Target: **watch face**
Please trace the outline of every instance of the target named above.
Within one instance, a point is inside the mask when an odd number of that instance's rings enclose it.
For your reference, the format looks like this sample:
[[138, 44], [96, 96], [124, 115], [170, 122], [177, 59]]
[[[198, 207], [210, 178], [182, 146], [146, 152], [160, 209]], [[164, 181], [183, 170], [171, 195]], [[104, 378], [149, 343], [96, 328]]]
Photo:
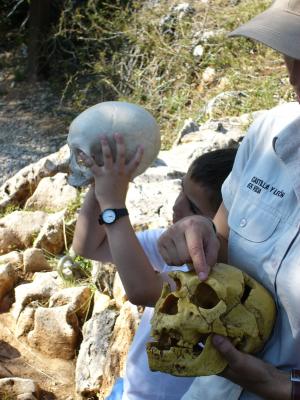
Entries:
[[114, 222], [116, 218], [116, 214], [114, 210], [108, 209], [103, 212], [102, 217], [103, 221], [107, 224], [110, 224]]

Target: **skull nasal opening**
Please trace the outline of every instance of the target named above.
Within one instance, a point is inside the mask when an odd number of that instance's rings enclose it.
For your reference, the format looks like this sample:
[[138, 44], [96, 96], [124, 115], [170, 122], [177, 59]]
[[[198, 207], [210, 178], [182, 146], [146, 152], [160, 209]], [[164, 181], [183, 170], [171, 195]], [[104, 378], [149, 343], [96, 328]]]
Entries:
[[219, 302], [220, 301], [216, 293], [210, 286], [205, 283], [200, 283], [197, 288], [194, 294], [191, 298], [191, 301], [197, 306], [206, 309], [210, 309], [216, 306]]

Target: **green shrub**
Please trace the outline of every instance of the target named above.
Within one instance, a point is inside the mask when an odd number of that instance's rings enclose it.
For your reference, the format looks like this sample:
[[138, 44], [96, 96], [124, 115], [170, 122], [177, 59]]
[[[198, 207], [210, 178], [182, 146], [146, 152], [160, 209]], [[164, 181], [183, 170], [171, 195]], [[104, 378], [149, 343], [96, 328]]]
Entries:
[[[203, 111], [207, 102], [224, 91], [241, 91], [246, 95], [242, 98], [230, 99], [210, 117], [218, 118], [271, 107], [277, 104], [279, 99], [288, 100], [294, 99], [289, 83], [282, 58], [269, 48], [244, 38], [228, 38], [226, 34], [270, 5], [271, 0], [244, 0], [236, 3], [231, 0], [211, 0], [206, 3], [195, 0], [190, 1], [196, 12], [183, 18], [177, 18], [171, 8], [173, 1], [152, 2], [141, 0], [116, 0], [112, 2], [100, 0], [64, 0], [63, 10], [57, 23], [53, 28], [47, 43], [51, 82], [60, 92], [62, 103], [71, 109], [70, 118], [90, 106], [101, 101], [114, 100], [128, 101], [142, 105], [154, 115], [161, 127], [163, 148], [170, 148], [186, 118], [192, 118], [199, 123], [203, 123], [209, 116]], [[202, 78], [203, 73], [207, 67], [212, 67], [216, 70], [213, 82], [205, 83]], [[197, 44], [203, 45], [203, 57], [195, 57], [192, 52]], [[213, 32], [207, 40], [201, 40], [202, 33]], [[169, 16], [168, 22], [162, 23], [162, 18]]]

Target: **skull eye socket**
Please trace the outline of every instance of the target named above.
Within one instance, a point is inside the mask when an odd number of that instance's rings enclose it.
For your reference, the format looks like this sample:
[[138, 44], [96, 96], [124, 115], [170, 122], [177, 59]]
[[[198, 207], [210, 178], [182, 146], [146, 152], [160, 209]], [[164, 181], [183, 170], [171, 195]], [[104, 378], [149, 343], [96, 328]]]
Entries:
[[178, 312], [178, 298], [172, 294], [171, 294], [166, 298], [164, 303], [160, 309], [160, 312], [170, 315], [176, 315]]
[[181, 282], [178, 278], [174, 277], [176, 278], [173, 278], [176, 285], [176, 291], [179, 291], [180, 290], [182, 286]]
[[215, 307], [219, 302], [219, 299], [215, 291], [209, 286], [205, 283], [200, 283], [197, 288], [193, 296], [191, 297], [191, 301], [198, 307], [200, 307], [206, 309], [211, 309]]
[[86, 169], [88, 168], [85, 162], [82, 157], [82, 151], [79, 149], [77, 149], [74, 151], [76, 162], [81, 168], [85, 168]]

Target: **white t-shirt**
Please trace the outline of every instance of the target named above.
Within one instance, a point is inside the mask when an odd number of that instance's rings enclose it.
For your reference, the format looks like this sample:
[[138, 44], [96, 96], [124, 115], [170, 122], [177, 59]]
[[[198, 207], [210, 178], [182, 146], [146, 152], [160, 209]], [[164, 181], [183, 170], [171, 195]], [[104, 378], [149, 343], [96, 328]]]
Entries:
[[[300, 369], [300, 314], [299, 310], [300, 300], [300, 206], [300, 105], [296, 103], [288, 103], [274, 108], [256, 120], [250, 128], [238, 151], [232, 172], [223, 185], [222, 192], [225, 206], [229, 213], [228, 222], [230, 229], [228, 262], [243, 270], [265, 286], [274, 297], [277, 307], [277, 317], [273, 333], [261, 352], [259, 357], [283, 370]], [[201, 399], [205, 391], [205, 400], [216, 400], [215, 391], [223, 386], [225, 392], [235, 388], [230, 396], [219, 397], [228, 400], [256, 400], [261, 398], [245, 390], [240, 394], [237, 386], [218, 377], [213, 377], [208, 381], [197, 377], [183, 400]]]
[[[124, 391], [122, 400], [178, 400], [188, 389], [194, 378], [181, 378], [159, 372], [153, 372], [149, 370], [146, 349], [146, 344], [150, 339], [150, 331], [151, 327], [150, 323], [153, 313], [153, 308], [147, 307], [144, 312], [141, 321], [134, 338], [128, 355], [124, 380]], [[159, 253], [157, 246], [157, 241], [163, 231], [161, 228], [157, 230], [149, 230], [137, 233], [139, 240], [154, 269], [160, 272], [167, 272], [178, 268], [169, 266], [164, 262]], [[186, 266], [179, 269], [186, 269]]]

